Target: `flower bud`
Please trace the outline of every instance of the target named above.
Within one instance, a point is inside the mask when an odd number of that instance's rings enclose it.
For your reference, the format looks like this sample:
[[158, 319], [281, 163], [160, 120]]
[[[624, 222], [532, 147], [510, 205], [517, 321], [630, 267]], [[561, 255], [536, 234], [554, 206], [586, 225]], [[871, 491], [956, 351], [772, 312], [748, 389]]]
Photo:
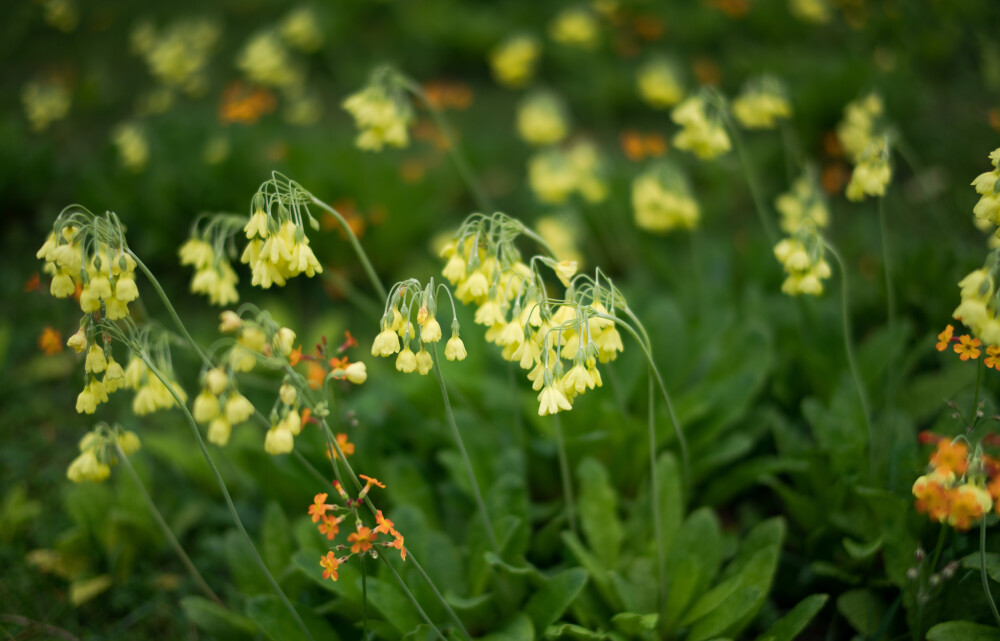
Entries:
[[279, 389], [279, 396], [284, 404], [290, 406], [294, 405], [297, 399], [297, 393], [294, 387], [285, 382]]
[[209, 370], [206, 374], [205, 381], [206, 385], [211, 392], [217, 396], [222, 394], [228, 386], [229, 379], [224, 369], [220, 367], [217, 367]]
[[238, 314], [230, 310], [227, 310], [220, 313], [220, 320], [219, 331], [223, 333], [229, 333], [234, 332], [241, 328], [242, 324], [242, 320]]

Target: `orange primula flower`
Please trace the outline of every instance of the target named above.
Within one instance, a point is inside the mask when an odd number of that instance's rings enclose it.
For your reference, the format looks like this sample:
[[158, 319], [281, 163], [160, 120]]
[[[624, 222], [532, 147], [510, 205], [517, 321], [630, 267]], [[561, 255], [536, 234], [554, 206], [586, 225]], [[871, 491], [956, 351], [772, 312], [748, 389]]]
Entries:
[[404, 539], [402, 535], [396, 532], [394, 541], [387, 546], [392, 547], [400, 551], [401, 558], [405, 563], [406, 557], [406, 549], [404, 546]]
[[391, 534], [395, 537], [397, 533], [394, 528], [394, 523], [390, 520], [385, 518], [381, 510], [377, 510], [375, 517], [377, 524], [376, 531], [386, 534]]
[[343, 560], [337, 558], [332, 551], [328, 551], [320, 560], [320, 565], [324, 568], [323, 577], [325, 579], [330, 578], [335, 582], [338, 578], [338, 568], [342, 561]]
[[1000, 370], [1000, 346], [991, 345], [986, 348], [987, 357], [983, 359], [986, 367], [991, 367]]
[[333, 509], [334, 506], [326, 503], [328, 497], [328, 493], [317, 493], [314, 498], [314, 503], [309, 507], [308, 514], [312, 516], [312, 521], [315, 523], [319, 521], [325, 514], [327, 510]]
[[238, 82], [234, 82], [227, 87], [223, 95], [219, 110], [219, 120], [226, 124], [232, 123], [253, 124], [263, 115], [274, 111], [277, 102], [273, 93], [263, 88], [249, 88]]
[[980, 349], [981, 341], [977, 338], [972, 338], [968, 335], [963, 335], [959, 337], [959, 344], [954, 345], [954, 349], [955, 353], [959, 354], [961, 360], [966, 361], [970, 359], [977, 359], [980, 355]]
[[968, 447], [964, 442], [958, 441], [950, 441], [945, 438], [938, 442], [937, 449], [932, 455], [930, 459], [930, 463], [937, 468], [936, 472], [945, 473], [950, 472], [959, 477], [965, 474], [968, 464]]
[[[336, 436], [337, 443], [345, 456], [352, 456], [355, 452], [355, 445], [349, 442], [347, 433], [338, 433]], [[339, 459], [336, 449], [331, 444], [327, 449], [328, 458]]]
[[380, 488], [385, 489], [386, 485], [382, 483], [376, 478], [367, 476], [363, 474], [359, 474], [360, 478], [365, 480], [368, 486], [375, 485]]
[[377, 540], [378, 534], [367, 527], [359, 525], [357, 531], [348, 535], [348, 542], [352, 543], [351, 552], [355, 554], [368, 551], [372, 548], [372, 544]]
[[967, 530], [992, 507], [992, 500], [987, 491], [981, 488], [968, 483], [953, 489], [950, 493], [948, 523], [959, 530]]
[[936, 349], [943, 352], [951, 341], [954, 329], [952, 325], [948, 324], [944, 330], [937, 336], [939, 342], [936, 345]]
[[333, 540], [339, 532], [339, 524], [341, 519], [339, 519], [329, 515], [323, 515], [323, 522], [318, 527], [319, 532], [325, 535], [329, 540]]
[[302, 350], [301, 345], [296, 347], [295, 347], [288, 357], [289, 363], [292, 367], [296, 366], [300, 362], [302, 355]]
[[918, 512], [925, 513], [934, 521], [943, 521], [949, 513], [950, 493], [942, 483], [943, 477], [937, 474], [930, 474], [918, 478], [911, 489], [916, 500], [915, 505]]
[[310, 388], [316, 390], [323, 386], [327, 371], [322, 365], [315, 361], [310, 361], [308, 367], [307, 378]]
[[60, 332], [51, 327], [45, 327], [38, 338], [38, 347], [45, 355], [49, 356], [60, 353], [63, 349], [63, 345], [62, 336]]
[[34, 272], [28, 279], [25, 283], [24, 288], [24, 292], [32, 292], [41, 290], [41, 280], [39, 272]]

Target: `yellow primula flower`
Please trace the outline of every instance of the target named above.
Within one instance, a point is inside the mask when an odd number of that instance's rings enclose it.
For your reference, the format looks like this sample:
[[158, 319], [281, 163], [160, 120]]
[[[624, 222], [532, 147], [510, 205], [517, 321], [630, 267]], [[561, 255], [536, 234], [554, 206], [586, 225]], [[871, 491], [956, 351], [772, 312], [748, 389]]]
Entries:
[[775, 128], [779, 119], [787, 119], [791, 117], [792, 111], [784, 86], [777, 79], [765, 76], [748, 82], [739, 96], [734, 99], [731, 106], [733, 115], [746, 129], [771, 129]]
[[533, 145], [549, 145], [561, 141], [568, 135], [569, 129], [565, 108], [559, 98], [551, 92], [540, 90], [527, 95], [518, 105], [516, 122], [517, 130], [522, 139]]
[[654, 109], [665, 109], [673, 106], [682, 100], [685, 92], [681, 75], [676, 64], [665, 58], [655, 57], [644, 64], [638, 69], [637, 82], [640, 98]]
[[732, 145], [716, 109], [711, 114], [705, 98], [701, 95], [696, 95], [687, 99], [672, 110], [671, 117], [674, 122], [681, 126], [681, 130], [673, 138], [674, 145], [679, 149], [692, 152], [701, 159], [712, 159], [730, 150]]
[[528, 35], [517, 35], [507, 39], [492, 49], [489, 55], [489, 60], [494, 78], [501, 84], [513, 88], [524, 86], [531, 80], [541, 50], [541, 46], [537, 39]]
[[632, 187], [632, 203], [636, 225], [642, 229], [656, 233], [665, 233], [674, 229], [694, 229], [700, 218], [700, 207], [692, 196], [686, 179], [677, 166], [667, 161], [661, 161], [635, 178]]
[[572, 46], [587, 49], [593, 49], [598, 45], [599, 27], [596, 17], [589, 9], [582, 7], [571, 7], [563, 10], [553, 19], [549, 26], [549, 35], [554, 41], [567, 46]]

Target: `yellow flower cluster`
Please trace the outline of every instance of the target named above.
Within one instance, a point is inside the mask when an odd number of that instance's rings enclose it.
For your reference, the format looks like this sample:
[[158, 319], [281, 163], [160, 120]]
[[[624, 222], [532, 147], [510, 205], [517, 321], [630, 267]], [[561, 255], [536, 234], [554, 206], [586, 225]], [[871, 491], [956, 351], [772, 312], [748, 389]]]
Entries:
[[149, 159], [149, 143], [145, 131], [140, 125], [131, 122], [122, 124], [116, 127], [112, 135], [112, 141], [117, 150], [120, 164], [127, 170], [133, 172], [139, 172], [145, 167]]
[[609, 191], [603, 177], [603, 165], [595, 145], [586, 141], [577, 141], [567, 149], [550, 149], [539, 152], [529, 159], [528, 168], [529, 185], [537, 198], [543, 203], [558, 204], [565, 202], [576, 192], [589, 203], [599, 203], [606, 199]]
[[1000, 463], [991, 457], [982, 454], [978, 449], [971, 453], [967, 444], [940, 437], [936, 450], [930, 457], [929, 472], [916, 480], [912, 487], [916, 507], [919, 512], [926, 513], [931, 520], [948, 524], [958, 530], [968, 530], [971, 526], [993, 510], [995, 498], [1000, 497]]
[[238, 282], [238, 276], [223, 252], [216, 252], [212, 244], [200, 238], [191, 237], [179, 250], [181, 264], [193, 266], [196, 270], [190, 285], [192, 292], [207, 295], [213, 305], [225, 306], [238, 301], [239, 297], [235, 287]]
[[[86, 350], [87, 354], [85, 360], [85, 373], [87, 382], [84, 388], [77, 397], [76, 408], [77, 413], [93, 414], [99, 404], [107, 401], [110, 394], [123, 387], [126, 382], [126, 372], [114, 358], [109, 347], [99, 345], [95, 342], [89, 342], [86, 336], [86, 331], [82, 328], [68, 340], [68, 345], [79, 352]], [[89, 320], [84, 324], [89, 326]]]
[[280, 34], [289, 44], [304, 52], [313, 52], [319, 50], [323, 44], [323, 35], [318, 17], [313, 9], [307, 6], [302, 6], [292, 10], [282, 21], [279, 27]]
[[[539, 416], [571, 409], [573, 398], [603, 384], [597, 364], [612, 361], [623, 348], [621, 337], [605, 305], [609, 291], [588, 282], [576, 287], [576, 263], [537, 256], [528, 263], [523, 262], [513, 242], [522, 233], [538, 238], [517, 221], [499, 213], [491, 217], [475, 214], [468, 219], [442, 254], [448, 260], [442, 273], [455, 287], [455, 298], [476, 305], [475, 323], [487, 326], [486, 339], [500, 347], [502, 359], [518, 363], [526, 371], [538, 394]], [[550, 300], [538, 270], [538, 264], [547, 265], [567, 288], [566, 300]], [[615, 300], [624, 301], [611, 294], [611, 310]]]
[[530, 82], [534, 74], [536, 64], [541, 52], [541, 45], [535, 37], [528, 35], [515, 35], [507, 39], [492, 49], [489, 55], [489, 61], [494, 78], [501, 84], [513, 88], [522, 87]]
[[779, 227], [786, 233], [793, 236], [803, 225], [811, 224], [824, 229], [829, 223], [829, 209], [813, 171], [808, 170], [794, 182], [790, 191], [779, 196], [776, 200], [775, 207], [780, 216]]
[[960, 305], [954, 310], [953, 316], [969, 327], [975, 337], [979, 338], [985, 343], [995, 345], [1000, 343], [1000, 320], [997, 316], [997, 311], [1000, 300], [997, 290], [998, 275], [1000, 275], [1000, 253], [995, 249], [988, 256], [984, 267], [971, 272], [958, 283], [962, 293]]
[[132, 405], [133, 412], [137, 415], [142, 416], [161, 410], [171, 409], [177, 405], [174, 393], [185, 403], [187, 399], [187, 394], [179, 384], [167, 358], [160, 358], [155, 368], [167, 379], [169, 387], [154, 374], [138, 356], [133, 355], [124, 371], [124, 386], [136, 392]]
[[731, 106], [733, 115], [746, 129], [772, 129], [776, 127], [778, 119], [786, 119], [792, 116], [792, 109], [785, 88], [781, 82], [775, 78], [768, 76], [764, 76], [747, 82], [740, 95], [735, 98]]
[[882, 118], [884, 114], [884, 106], [881, 97], [875, 93], [871, 93], [846, 105], [843, 119], [838, 125], [836, 130], [839, 142], [852, 162], [857, 163], [868, 147], [880, 133]]
[[111, 320], [117, 320], [129, 315], [128, 304], [139, 297], [134, 275], [136, 264], [133, 258], [126, 253], [121, 245], [115, 246], [108, 244], [75, 226], [67, 225], [50, 234], [35, 256], [45, 260], [44, 272], [52, 276], [50, 291], [56, 298], [64, 298], [75, 294], [78, 286], [82, 288], [79, 299], [80, 306], [84, 313], [104, 312], [104, 316]]
[[637, 83], [640, 97], [651, 107], [655, 109], [664, 109], [674, 106], [684, 97], [685, 90], [679, 69], [675, 63], [663, 57], [655, 57], [643, 64], [638, 70]]
[[205, 19], [178, 21], [159, 34], [150, 23], [145, 23], [133, 33], [133, 48], [144, 57], [146, 63], [154, 77], [169, 87], [177, 88], [191, 95], [201, 94], [207, 87], [205, 72], [211, 52], [219, 38], [221, 32], [217, 24]]
[[829, 0], [789, 0], [790, 9], [792, 14], [802, 21], [814, 24], [826, 24], [832, 19], [832, 8]]
[[302, 85], [303, 75], [300, 69], [294, 65], [289, 52], [283, 43], [280, 34], [273, 30], [265, 30], [254, 35], [246, 44], [237, 59], [237, 67], [252, 81], [262, 85], [284, 89]]
[[535, 230], [552, 249], [557, 261], [574, 261], [581, 267], [584, 262], [583, 255], [578, 247], [579, 235], [579, 229], [572, 221], [564, 216], [545, 216], [535, 221]]
[[[395, 284], [390, 292], [385, 311], [380, 322], [380, 332], [374, 340], [371, 351], [373, 356], [387, 357], [397, 354], [395, 366], [397, 370], [406, 373], [417, 372], [421, 375], [427, 375], [433, 367], [435, 361], [426, 347], [439, 342], [443, 336], [441, 326], [436, 317], [436, 289], [432, 278], [425, 288], [417, 281], [412, 279]], [[467, 354], [464, 344], [459, 335], [459, 326], [453, 309], [453, 320], [451, 326], [451, 336], [445, 347], [445, 357], [450, 361], [460, 361], [465, 359]], [[418, 350], [413, 352], [412, 343], [417, 343]]]
[[74, 0], [46, 0], [42, 3], [44, 21], [49, 25], [65, 33], [72, 32], [78, 25], [80, 16], [79, 12], [79, 8]]
[[231, 372], [220, 366], [208, 370], [202, 375], [203, 389], [195, 398], [192, 409], [192, 414], [197, 422], [208, 425], [208, 441], [223, 447], [228, 443], [233, 426], [246, 422], [254, 413], [254, 408], [250, 401], [237, 390]]
[[730, 150], [731, 142], [716, 108], [711, 109], [704, 95], [700, 94], [690, 97], [673, 109], [671, 116], [672, 120], [683, 128], [673, 138], [674, 145], [679, 149], [692, 152], [701, 159], [712, 159]]
[[50, 124], [66, 117], [69, 111], [71, 102], [71, 95], [69, 90], [64, 84], [56, 82], [29, 82], [22, 91], [21, 96], [26, 116], [31, 126], [32, 130], [38, 132], [47, 129]]
[[134, 432], [125, 430], [118, 426], [110, 427], [102, 423], [82, 438], [79, 444], [80, 453], [71, 463], [67, 471], [67, 478], [74, 483], [91, 482], [101, 482], [110, 476], [111, 466], [117, 464], [117, 450], [119, 446], [125, 455], [130, 455], [140, 449], [140, 440]]
[[972, 184], [977, 192], [981, 197], [975, 206], [973, 212], [977, 220], [993, 226], [1000, 225], [1000, 168], [1000, 147], [989, 154], [989, 158], [994, 167], [992, 171], [983, 173], [976, 177]]
[[867, 196], [883, 196], [891, 177], [891, 170], [889, 160], [889, 144], [887, 135], [871, 141], [858, 159], [845, 192], [848, 199], [854, 201], [861, 201]]
[[300, 214], [278, 206], [278, 217], [272, 216], [270, 212], [255, 205], [255, 209], [244, 229], [248, 241], [240, 262], [250, 265], [253, 273], [252, 284], [267, 289], [273, 284], [284, 286], [287, 279], [304, 273], [308, 278], [323, 271], [309, 244], [309, 240], [304, 231]]
[[378, 82], [378, 71], [376, 78], [367, 86], [346, 98], [342, 104], [343, 108], [350, 113], [360, 131], [355, 142], [358, 148], [363, 150], [380, 151], [384, 146], [405, 147], [409, 144], [408, 128], [414, 117], [412, 107], [399, 88], [388, 86], [386, 82]]
[[656, 233], [665, 233], [677, 228], [692, 229], [697, 225], [700, 217], [699, 205], [692, 195], [686, 178], [678, 167], [668, 161], [661, 161], [634, 178], [632, 189], [632, 200], [635, 222], [639, 228]]
[[542, 89], [529, 94], [522, 99], [518, 106], [516, 120], [516, 127], [521, 138], [530, 144], [541, 146], [557, 143], [565, 138], [569, 132], [569, 126], [564, 105], [554, 93]]
[[589, 9], [582, 7], [571, 7], [563, 10], [553, 18], [549, 26], [549, 35], [554, 41], [564, 45], [588, 49], [593, 49], [598, 45], [599, 27], [596, 17]]

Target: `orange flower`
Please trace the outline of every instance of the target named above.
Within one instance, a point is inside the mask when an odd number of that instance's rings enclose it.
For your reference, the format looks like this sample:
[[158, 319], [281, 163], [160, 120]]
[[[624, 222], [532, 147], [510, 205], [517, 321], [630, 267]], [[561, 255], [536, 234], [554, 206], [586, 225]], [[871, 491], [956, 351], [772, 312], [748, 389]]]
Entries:
[[295, 347], [288, 357], [289, 363], [292, 367], [296, 366], [300, 362], [302, 354], [302, 350], [301, 345], [296, 347]]
[[966, 361], [970, 359], [977, 359], [981, 354], [979, 347], [981, 343], [980, 339], [976, 338], [972, 338], [968, 335], [963, 335], [959, 337], [959, 344], [954, 345], [954, 351], [959, 354], [962, 361]]
[[339, 531], [339, 527], [340, 519], [327, 515], [323, 515], [323, 522], [318, 527], [319, 532], [325, 535], [329, 540], [333, 540]]
[[368, 551], [372, 548], [372, 544], [377, 540], [378, 534], [367, 527], [359, 525], [357, 531], [348, 535], [348, 542], [352, 543], [351, 550], [355, 554]]
[[944, 473], [950, 472], [959, 477], [965, 474], [968, 464], [968, 446], [964, 443], [960, 441], [950, 441], [945, 438], [938, 442], [937, 449], [931, 457], [930, 460], [931, 465], [935, 466], [939, 472]]
[[239, 82], [234, 82], [227, 87], [223, 95], [219, 110], [219, 119], [226, 124], [235, 123], [254, 124], [262, 115], [275, 111], [276, 101], [274, 94], [267, 90], [262, 88], [249, 89]]
[[953, 334], [954, 329], [952, 325], [948, 324], [944, 330], [937, 337], [939, 342], [935, 346], [938, 351], [944, 351], [950, 342]]
[[330, 359], [329, 364], [332, 369], [345, 369], [350, 363], [349, 358], [345, 357], [337, 358], [339, 357], [334, 357]]
[[390, 520], [385, 518], [381, 510], [377, 510], [375, 517], [377, 524], [376, 531], [385, 534], [391, 534], [395, 537], [397, 533], [394, 528], [394, 523]]
[[915, 482], [912, 488], [912, 492], [916, 500], [915, 505], [918, 512], [925, 513], [934, 521], [943, 521], [949, 513], [949, 491], [941, 484], [939, 475], [934, 474], [919, 477]]
[[307, 379], [311, 389], [317, 390], [322, 386], [326, 376], [326, 370], [322, 365], [315, 361], [310, 361], [308, 365]]
[[[994, 476], [987, 485], [987, 490], [996, 502], [1000, 498], [1000, 476]], [[1000, 513], [1000, 502], [996, 506], [998, 513]]]
[[638, 161], [642, 160], [647, 157], [652, 158], [662, 156], [666, 151], [666, 143], [663, 137], [656, 133], [644, 134], [630, 130], [625, 130], [621, 136], [621, 145], [623, 152], [629, 160]]
[[986, 348], [987, 357], [983, 360], [986, 367], [991, 367], [1000, 370], [1000, 346], [991, 345]]
[[38, 338], [38, 347], [45, 355], [50, 356], [61, 352], [63, 348], [62, 336], [60, 332], [51, 327], [45, 327]]
[[359, 477], [365, 480], [368, 486], [375, 485], [384, 490], [386, 486], [382, 483], [376, 478], [367, 476], [363, 474], [360, 474]]
[[336, 558], [333, 552], [329, 551], [325, 556], [321, 557], [320, 564], [324, 569], [323, 575], [323, 579], [330, 578], [335, 582], [338, 578], [338, 568], [342, 561], [341, 559]]
[[345, 330], [345, 341], [339, 346], [338, 351], [343, 352], [350, 348], [359, 346], [358, 345], [357, 341], [349, 331]]
[[41, 280], [39, 272], [34, 272], [25, 283], [24, 288], [24, 292], [32, 292], [41, 290]]
[[328, 493], [317, 493], [314, 498], [314, 504], [310, 506], [308, 512], [312, 516], [312, 520], [315, 524], [325, 515], [326, 511], [333, 508], [333, 506], [325, 503], [328, 497]]
[[400, 551], [401, 558], [405, 563], [406, 557], [406, 549], [404, 546], [404, 539], [402, 535], [397, 532], [393, 542], [389, 544], [389, 547], [392, 547]]
[[980, 520], [987, 508], [987, 502], [992, 508], [992, 502], [987, 492], [983, 489], [967, 483], [954, 489], [950, 492], [948, 523], [958, 530], [968, 530], [974, 522]]
[[[349, 442], [347, 433], [338, 433], [336, 437], [337, 442], [346, 457], [354, 454], [355, 450], [355, 445]], [[339, 459], [336, 449], [331, 444], [327, 450], [328, 458]]]

